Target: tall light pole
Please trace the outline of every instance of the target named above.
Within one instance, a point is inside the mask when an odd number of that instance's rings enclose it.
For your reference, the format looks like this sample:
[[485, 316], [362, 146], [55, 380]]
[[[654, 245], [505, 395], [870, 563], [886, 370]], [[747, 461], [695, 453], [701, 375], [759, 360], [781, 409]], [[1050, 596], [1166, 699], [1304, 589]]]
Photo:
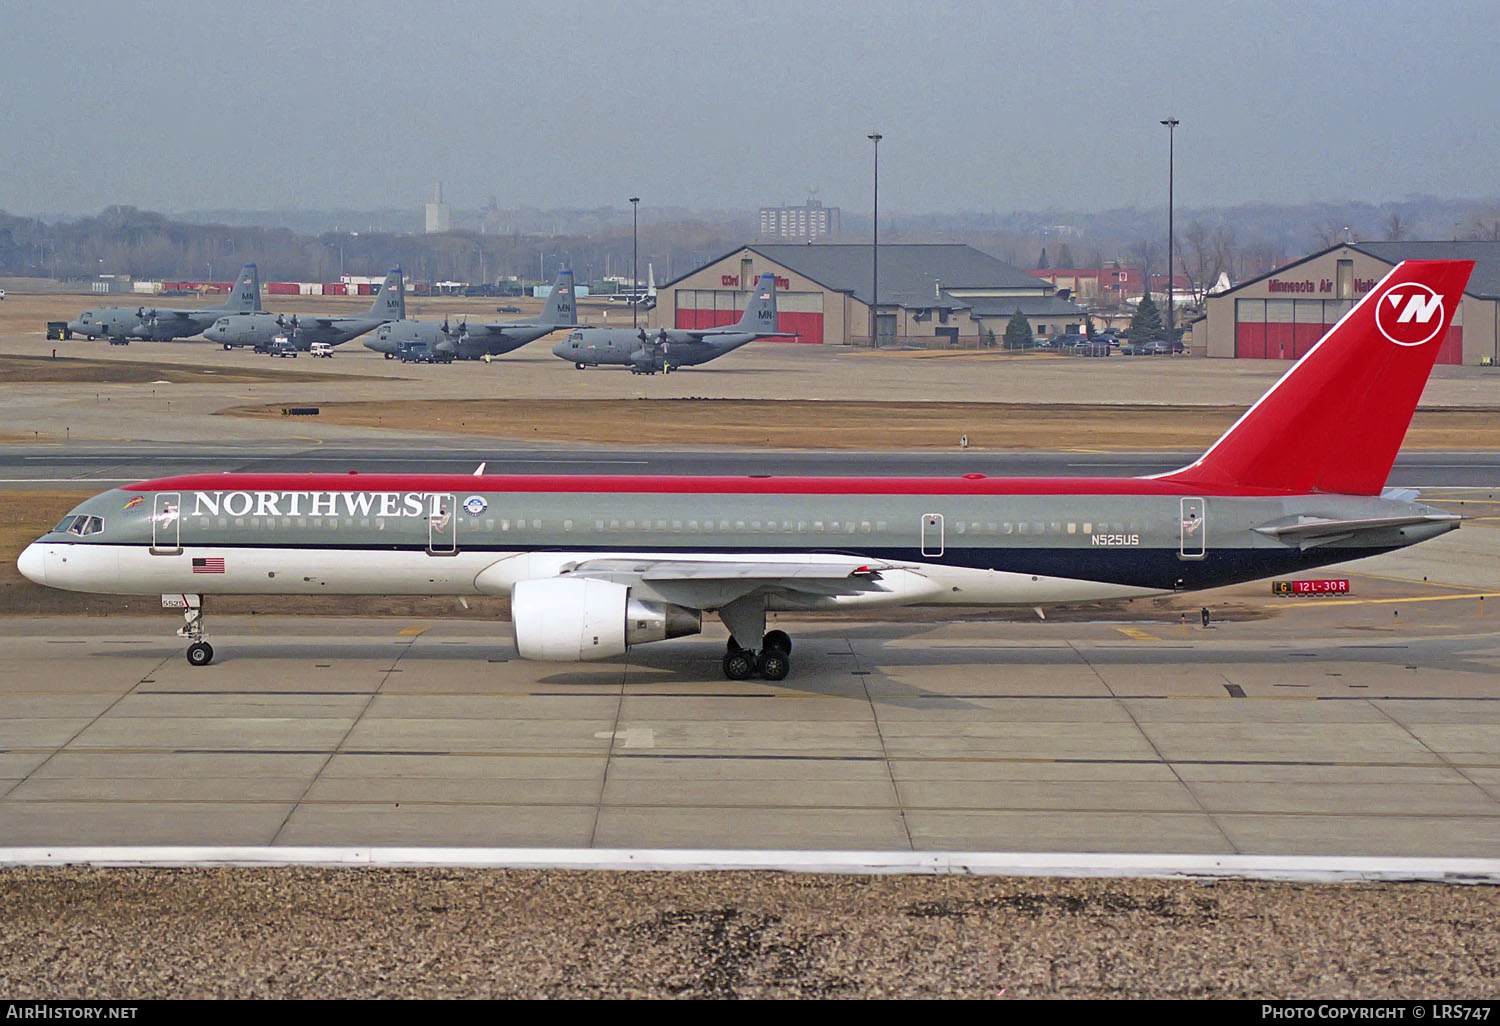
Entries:
[[[1169, 223], [1166, 318], [1167, 338], [1170, 353], [1175, 340], [1173, 329], [1174, 234], [1174, 136], [1175, 128], [1180, 122], [1175, 118], [1168, 118], [1159, 123], [1169, 128]], [[1149, 293], [1149, 280], [1146, 288]]]
[[872, 276], [871, 335], [872, 348], [878, 348], [878, 146], [883, 134], [876, 132], [867, 136], [874, 144], [873, 209]]
[[629, 201], [632, 206], [632, 286], [630, 300], [632, 312], [632, 327], [637, 328], [638, 305], [637, 301], [638, 279], [638, 211], [639, 197], [630, 197]]

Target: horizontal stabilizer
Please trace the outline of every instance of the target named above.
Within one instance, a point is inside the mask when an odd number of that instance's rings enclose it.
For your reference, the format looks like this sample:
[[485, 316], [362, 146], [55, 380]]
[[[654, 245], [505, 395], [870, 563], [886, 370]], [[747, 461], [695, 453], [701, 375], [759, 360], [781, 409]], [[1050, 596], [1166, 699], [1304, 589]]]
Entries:
[[1463, 518], [1457, 514], [1431, 513], [1386, 517], [1343, 519], [1322, 518], [1303, 516], [1290, 523], [1268, 525], [1255, 528], [1256, 533], [1305, 549], [1356, 537], [1362, 534], [1411, 527], [1437, 528], [1423, 533], [1426, 538], [1458, 528]]

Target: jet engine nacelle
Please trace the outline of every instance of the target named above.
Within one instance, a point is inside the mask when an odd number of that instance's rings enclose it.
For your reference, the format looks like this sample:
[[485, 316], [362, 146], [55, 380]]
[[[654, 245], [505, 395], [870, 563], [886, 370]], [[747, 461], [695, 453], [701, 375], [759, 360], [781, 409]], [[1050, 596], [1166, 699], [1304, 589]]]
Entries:
[[679, 606], [631, 598], [629, 587], [615, 582], [581, 577], [561, 577], [518, 581], [511, 591], [511, 617], [519, 655], [528, 660], [571, 661], [607, 658], [624, 653], [628, 646], [700, 633], [701, 612]]

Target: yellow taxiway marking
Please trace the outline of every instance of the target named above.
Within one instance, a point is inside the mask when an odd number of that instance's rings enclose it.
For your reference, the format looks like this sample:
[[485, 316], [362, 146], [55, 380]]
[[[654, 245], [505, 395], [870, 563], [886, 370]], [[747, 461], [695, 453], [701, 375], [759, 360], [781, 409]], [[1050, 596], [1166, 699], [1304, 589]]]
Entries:
[[1147, 641], [1161, 641], [1159, 637], [1148, 632], [1140, 629], [1128, 627], [1116, 627], [1117, 631], [1134, 640]]
[[1370, 573], [1361, 571], [1356, 574], [1351, 572], [1351, 577], [1365, 578], [1411, 585], [1418, 585], [1452, 589], [1462, 589], [1467, 585], [1452, 584], [1430, 581], [1421, 581], [1408, 577]]
[[420, 636], [428, 629], [425, 627], [407, 627], [398, 631], [398, 636]]
[[1392, 604], [1426, 602], [1448, 601], [1470, 599], [1500, 598], [1500, 592], [1487, 592], [1421, 597], [1374, 599], [1322, 600], [1318, 599], [1271, 604], [1270, 608], [1283, 608], [1295, 606], [1331, 606], [1373, 604]]

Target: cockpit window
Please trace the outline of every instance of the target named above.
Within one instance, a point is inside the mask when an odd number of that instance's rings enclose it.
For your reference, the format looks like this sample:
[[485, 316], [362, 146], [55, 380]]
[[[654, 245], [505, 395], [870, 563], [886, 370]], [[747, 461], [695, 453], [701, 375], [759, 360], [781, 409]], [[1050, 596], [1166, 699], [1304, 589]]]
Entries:
[[69, 531], [77, 517], [73, 515], [67, 515], [53, 529], [54, 533], [65, 533]]
[[101, 533], [103, 529], [102, 518], [95, 516], [80, 516], [72, 517], [72, 524], [65, 529], [59, 524], [59, 529], [78, 536], [86, 536]]

